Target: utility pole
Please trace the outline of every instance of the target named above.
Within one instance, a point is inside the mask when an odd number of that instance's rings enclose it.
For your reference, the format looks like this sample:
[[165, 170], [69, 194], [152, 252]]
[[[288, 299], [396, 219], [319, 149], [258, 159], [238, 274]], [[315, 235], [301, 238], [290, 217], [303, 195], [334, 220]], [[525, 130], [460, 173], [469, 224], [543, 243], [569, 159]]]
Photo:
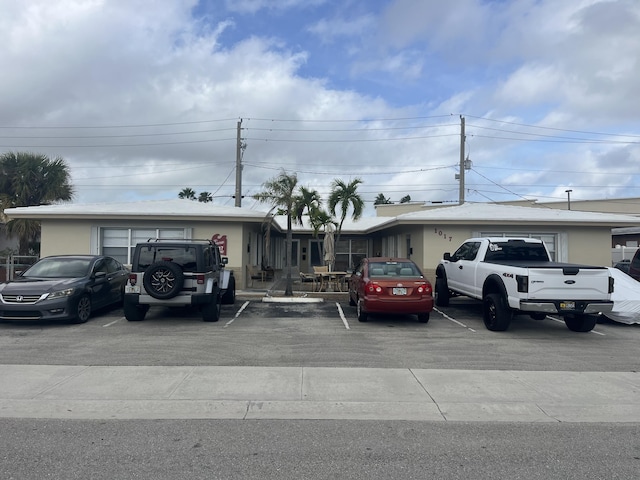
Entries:
[[459, 180], [459, 203], [460, 205], [464, 204], [465, 200], [465, 118], [462, 116], [460, 116], [461, 122], [460, 147], [460, 153]]
[[243, 146], [241, 136], [241, 129], [242, 119], [240, 119], [237, 124], [237, 135], [236, 158], [236, 171], [235, 194], [235, 207], [241, 207], [242, 195], [242, 152]]

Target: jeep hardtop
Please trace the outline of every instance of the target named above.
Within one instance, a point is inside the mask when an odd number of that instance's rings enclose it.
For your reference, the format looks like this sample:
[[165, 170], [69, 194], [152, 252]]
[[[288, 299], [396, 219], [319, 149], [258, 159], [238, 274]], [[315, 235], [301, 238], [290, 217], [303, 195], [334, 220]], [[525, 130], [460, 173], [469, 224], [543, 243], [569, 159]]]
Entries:
[[232, 304], [235, 300], [235, 280], [232, 272], [224, 268], [228, 261], [227, 257], [221, 257], [219, 247], [209, 240], [175, 240], [155, 239], [137, 244], [134, 251], [131, 272], [125, 287], [124, 312], [128, 321], [139, 321], [143, 320], [150, 306], [195, 306], [201, 310], [203, 321], [214, 322], [218, 321], [222, 302]]

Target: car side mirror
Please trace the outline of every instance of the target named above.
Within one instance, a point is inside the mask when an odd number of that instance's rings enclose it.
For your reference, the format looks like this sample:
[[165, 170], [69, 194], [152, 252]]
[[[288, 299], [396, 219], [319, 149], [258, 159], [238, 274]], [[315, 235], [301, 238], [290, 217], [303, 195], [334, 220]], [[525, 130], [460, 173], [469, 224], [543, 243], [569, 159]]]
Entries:
[[106, 272], [103, 271], [99, 271], [94, 273], [93, 277], [97, 279], [98, 278], [102, 278], [106, 276]]
[[451, 261], [451, 254], [449, 252], [445, 252], [447, 253], [444, 253], [443, 258], [444, 260]]
[[227, 265], [229, 261], [228, 258], [229, 257], [221, 257], [221, 262], [223, 265]]

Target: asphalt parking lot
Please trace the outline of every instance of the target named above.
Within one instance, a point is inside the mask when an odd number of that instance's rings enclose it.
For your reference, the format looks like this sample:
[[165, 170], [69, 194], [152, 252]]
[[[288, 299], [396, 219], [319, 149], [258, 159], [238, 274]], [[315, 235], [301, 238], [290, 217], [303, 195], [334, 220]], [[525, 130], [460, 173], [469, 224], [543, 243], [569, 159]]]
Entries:
[[372, 316], [368, 322], [360, 323], [344, 295], [324, 299], [323, 303], [263, 303], [260, 297], [240, 297], [234, 305], [223, 305], [220, 321], [213, 323], [202, 322], [198, 312], [185, 309], [152, 308], [143, 322], [127, 322], [120, 308], [98, 312], [86, 324], [72, 325], [61, 323], [0, 323], [0, 364], [123, 365], [178, 365], [307, 367], [422, 368], [437, 369], [624, 372], [640, 372], [640, 325], [628, 325], [605, 321], [588, 333], [570, 332], [561, 320], [550, 317], [543, 321], [536, 321], [526, 316], [517, 316], [507, 332], [490, 332], [484, 328], [479, 304], [473, 300], [455, 299], [449, 307], [433, 310], [429, 324], [419, 324], [415, 316]]
[[[362, 469], [373, 457], [389, 459], [389, 474], [379, 478], [421, 478], [425, 471], [453, 472], [440, 478], [513, 478], [524, 475], [528, 478], [631, 478], [637, 467], [637, 434], [640, 423], [640, 327], [605, 322], [590, 333], [571, 333], [561, 321], [517, 318], [506, 333], [485, 330], [477, 303], [456, 298], [448, 308], [434, 311], [428, 324], [419, 324], [416, 317], [373, 316], [368, 323], [359, 323], [344, 295], [311, 304], [262, 303], [258, 297], [239, 298], [235, 305], [224, 305], [219, 323], [203, 323], [197, 311], [153, 309], [143, 322], [126, 322], [121, 308], [101, 312], [82, 325], [43, 323], [0, 323], [0, 422], [10, 434], [3, 445], [7, 455], [5, 478], [40, 478], [53, 472], [56, 478], [86, 478], [88, 466], [102, 465], [103, 478], [129, 478], [134, 470], [140, 478], [178, 478], [198, 467], [210, 479], [213, 471], [225, 472], [215, 478], [235, 478], [240, 464], [258, 469], [261, 478], [330, 478], [321, 473], [335, 463], [335, 477], [370, 478], [372, 473]], [[564, 473], [555, 475], [548, 470], [550, 463]], [[407, 467], [416, 465], [415, 474], [407, 475]], [[56, 457], [51, 465], [39, 461]]]

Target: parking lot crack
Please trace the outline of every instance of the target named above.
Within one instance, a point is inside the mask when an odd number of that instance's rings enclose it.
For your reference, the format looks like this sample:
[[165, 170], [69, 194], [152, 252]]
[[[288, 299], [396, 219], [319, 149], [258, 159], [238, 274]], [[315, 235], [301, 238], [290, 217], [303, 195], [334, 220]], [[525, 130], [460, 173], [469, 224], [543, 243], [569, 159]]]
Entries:
[[447, 418], [443, 411], [441, 410], [440, 406], [435, 399], [429, 392], [425, 386], [415, 374], [411, 368], [409, 368], [410, 373], [423, 390], [428, 396], [434, 404], [438, 410], [439, 413], [446, 422]]

